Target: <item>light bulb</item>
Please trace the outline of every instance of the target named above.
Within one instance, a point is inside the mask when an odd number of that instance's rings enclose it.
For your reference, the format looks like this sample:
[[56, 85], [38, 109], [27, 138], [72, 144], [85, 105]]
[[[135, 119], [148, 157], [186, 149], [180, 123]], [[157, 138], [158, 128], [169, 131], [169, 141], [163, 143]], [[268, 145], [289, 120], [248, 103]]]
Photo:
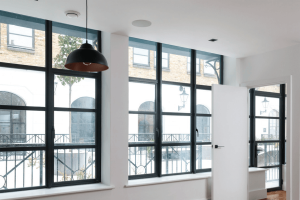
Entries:
[[84, 65], [88, 66], [92, 64], [93, 63], [87, 63], [83, 62]]

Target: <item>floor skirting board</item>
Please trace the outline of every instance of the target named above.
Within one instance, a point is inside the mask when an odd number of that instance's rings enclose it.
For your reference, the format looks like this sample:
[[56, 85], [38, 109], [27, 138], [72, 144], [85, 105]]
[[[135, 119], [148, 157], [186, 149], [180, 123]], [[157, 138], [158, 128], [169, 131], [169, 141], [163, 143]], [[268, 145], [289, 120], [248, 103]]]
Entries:
[[267, 197], [267, 189], [261, 189], [259, 190], [249, 191], [249, 200], [253, 200], [262, 199]]

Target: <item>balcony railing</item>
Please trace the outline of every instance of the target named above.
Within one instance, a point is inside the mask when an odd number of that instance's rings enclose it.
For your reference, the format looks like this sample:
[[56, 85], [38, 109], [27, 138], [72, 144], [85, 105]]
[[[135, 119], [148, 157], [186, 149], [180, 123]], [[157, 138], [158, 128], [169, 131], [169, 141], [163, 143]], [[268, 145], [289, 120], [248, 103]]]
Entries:
[[[33, 151], [34, 150], [20, 151], [2, 151], [2, 153], [0, 148], [0, 190], [40, 186], [45, 185], [45, 151], [41, 150]], [[95, 178], [95, 149], [77, 148], [79, 149], [69, 149], [55, 150], [54, 155], [54, 182], [92, 179]], [[45, 134], [21, 134], [0, 134], [0, 147], [28, 146], [33, 146], [45, 144]], [[55, 143], [71, 143], [69, 134], [55, 134]], [[83, 140], [84, 143], [89, 143], [94, 142], [94, 138], [87, 140]], [[82, 138], [75, 138], [72, 136], [73, 141], [80, 142]]]
[[[129, 134], [128, 138], [128, 142], [133, 143], [139, 143], [150, 142], [154, 142], [154, 137], [155, 137], [154, 133], [140, 133], [138, 134]], [[165, 142], [186, 142], [190, 141], [190, 134], [163, 134], [162, 137], [162, 141]], [[211, 134], [197, 134], [196, 136], [197, 142], [210, 142], [210, 140]]]

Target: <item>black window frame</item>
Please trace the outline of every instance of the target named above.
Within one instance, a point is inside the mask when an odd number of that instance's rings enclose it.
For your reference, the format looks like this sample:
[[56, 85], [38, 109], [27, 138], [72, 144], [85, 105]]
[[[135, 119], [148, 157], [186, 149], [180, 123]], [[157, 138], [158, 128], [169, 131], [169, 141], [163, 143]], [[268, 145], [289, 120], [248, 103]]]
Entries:
[[[249, 120], [250, 118], [249, 142], [250, 150], [249, 148], [250, 158], [249, 163], [249, 167], [257, 167], [257, 161], [258, 143], [279, 143], [279, 165], [264, 166], [258, 168], [279, 168], [279, 187], [269, 188], [266, 190], [269, 192], [271, 191], [282, 190], [283, 181], [282, 176], [283, 172], [282, 165], [286, 163], [285, 160], [285, 148], [286, 144], [285, 133], [285, 123], [286, 119], [285, 112], [285, 107], [286, 95], [285, 91], [286, 89], [285, 84], [280, 84], [280, 92], [278, 93], [260, 91], [253, 89], [255, 88], [249, 90], [250, 102], [250, 111]], [[255, 119], [279, 119], [279, 136], [278, 140], [268, 140], [256, 141], [255, 137]], [[279, 100], [279, 117], [265, 116], [257, 116], [255, 112], [256, 96], [276, 98], [280, 99]], [[268, 120], [268, 126], [271, 124]]]
[[[196, 74], [197, 76], [201, 76], [201, 69], [200, 58], [196, 58]], [[187, 60], [187, 74], [190, 74], [191, 73], [191, 69], [190, 71], [191, 67], [191, 62], [189, 62], [189, 58], [191, 57], [188, 57]], [[199, 60], [199, 64], [197, 64], [197, 60]], [[199, 68], [199, 72], [197, 72], [197, 68]], [[190, 70], [189, 68], [190, 67]]]
[[[52, 54], [52, 21], [45, 20], [45, 67], [41, 67], [11, 63], [0, 62], [0, 67], [33, 71], [45, 72], [45, 107], [27, 106], [22, 106], [0, 105], [0, 109], [13, 110], [44, 111], [45, 113], [45, 146], [39, 147], [0, 147], [0, 152], [19, 151], [36, 151], [43, 150], [45, 153], [45, 185], [31, 187], [8, 189], [0, 190], [0, 193], [29, 190], [65, 186], [69, 186], [86, 184], [97, 183], [101, 182], [101, 79], [102, 73], [96, 73], [80, 72], [69, 70], [53, 68], [52, 61], [53, 61]], [[95, 145], [77, 145], [55, 146], [54, 141], [55, 137], [54, 116], [54, 111], [69, 111], [84, 112], [89, 111], [95, 113]], [[90, 109], [67, 108], [55, 107], [54, 104], [54, 75], [61, 75], [92, 78], [95, 79], [95, 109]], [[80, 180], [72, 181], [54, 182], [54, 161], [55, 163], [54, 152], [57, 149], [89, 149], [94, 147], [95, 151], [95, 179]], [[97, 31], [97, 37], [98, 43], [97, 48], [101, 53], [101, 31]]]
[[[212, 86], [202, 85], [196, 85], [196, 64], [197, 54], [198, 50], [191, 49], [191, 74], [190, 72], [191, 82], [189, 83], [185, 83], [166, 81], [162, 81], [162, 72], [165, 70], [162, 67], [162, 43], [156, 43], [156, 61], [157, 65], [156, 72], [156, 80], [132, 77], [129, 77], [129, 82], [142, 83], [154, 84], [156, 89], [155, 92], [155, 111], [151, 112], [135, 111], [129, 111], [129, 114], [155, 114], [155, 141], [152, 143], [139, 143], [137, 144], [128, 142], [128, 147], [145, 147], [150, 146], [155, 148], [155, 172], [151, 174], [133, 175], [129, 175], [127, 179], [131, 180], [156, 177], [179, 175], [184, 174], [192, 174], [211, 171], [211, 168], [207, 169], [196, 169], [196, 149], [197, 145], [211, 145], [211, 141], [209, 142], [196, 142], [196, 117], [199, 116], [211, 117], [211, 114], [201, 114], [196, 112], [196, 89], [211, 90]], [[191, 100], [191, 108], [190, 113], [166, 112], [162, 112], [162, 84], [167, 84], [181, 86], [185, 87], [190, 87], [191, 95], [190, 102]], [[190, 167], [190, 171], [181, 173], [162, 174], [162, 148], [168, 146], [186, 146], [186, 145], [190, 146], [190, 156], [191, 160]], [[164, 115], [172, 116], [190, 116], [190, 138], [191, 138], [189, 142], [178, 142], [170, 143], [162, 142], [162, 119]], [[219, 56], [220, 60], [220, 69], [219, 73], [220, 75], [219, 84], [223, 84], [223, 55], [209, 54]]]
[[9, 32], [9, 25], [11, 24], [7, 24], [7, 47], [9, 50], [22, 51], [30, 53], [34, 53], [35, 51], [35, 30], [31, 28], [32, 30], [32, 37], [31, 35], [32, 41], [32, 47], [30, 48], [22, 46], [15, 45], [9, 44], [9, 40], [10, 36], [9, 36], [10, 34], [22, 36], [27, 37], [31, 37], [29, 36], [20, 34], [12, 33]]

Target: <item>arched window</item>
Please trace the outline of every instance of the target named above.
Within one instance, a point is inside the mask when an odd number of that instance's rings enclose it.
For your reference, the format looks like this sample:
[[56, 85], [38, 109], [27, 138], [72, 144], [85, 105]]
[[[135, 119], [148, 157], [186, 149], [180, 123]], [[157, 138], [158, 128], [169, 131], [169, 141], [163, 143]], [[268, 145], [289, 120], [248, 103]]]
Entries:
[[[90, 143], [95, 141], [95, 113], [89, 112], [72, 112], [71, 115], [71, 134], [72, 132], [71, 139], [72, 143]], [[77, 99], [71, 104], [71, 108], [79, 108], [94, 109], [95, 101], [95, 99], [91, 97], [81, 97]]]
[[[206, 142], [210, 141], [210, 131], [211, 133], [210, 126], [210, 117], [201, 116], [197, 116], [196, 121], [196, 126], [198, 130], [197, 137], [197, 141], [201, 141], [203, 142], [208, 141]], [[210, 114], [209, 110], [206, 106], [199, 104], [196, 107], [197, 113], [208, 114]]]
[[[155, 124], [154, 119], [155, 121], [154, 115], [144, 114], [138, 114], [138, 141], [154, 141], [154, 126]], [[138, 111], [153, 111], [155, 106], [154, 102], [150, 101], [149, 101], [142, 103], [139, 108]]]
[[[26, 141], [26, 111], [24, 110], [0, 110], [0, 143], [25, 143]], [[9, 92], [1, 91], [0, 92], [0, 105], [26, 106], [25, 102], [22, 98], [15, 94]]]
[[[277, 139], [278, 141], [279, 137], [279, 119], [269, 119], [269, 139]], [[270, 111], [269, 116], [272, 117], [279, 117], [279, 113], [278, 111], [273, 109], [273, 110]]]

